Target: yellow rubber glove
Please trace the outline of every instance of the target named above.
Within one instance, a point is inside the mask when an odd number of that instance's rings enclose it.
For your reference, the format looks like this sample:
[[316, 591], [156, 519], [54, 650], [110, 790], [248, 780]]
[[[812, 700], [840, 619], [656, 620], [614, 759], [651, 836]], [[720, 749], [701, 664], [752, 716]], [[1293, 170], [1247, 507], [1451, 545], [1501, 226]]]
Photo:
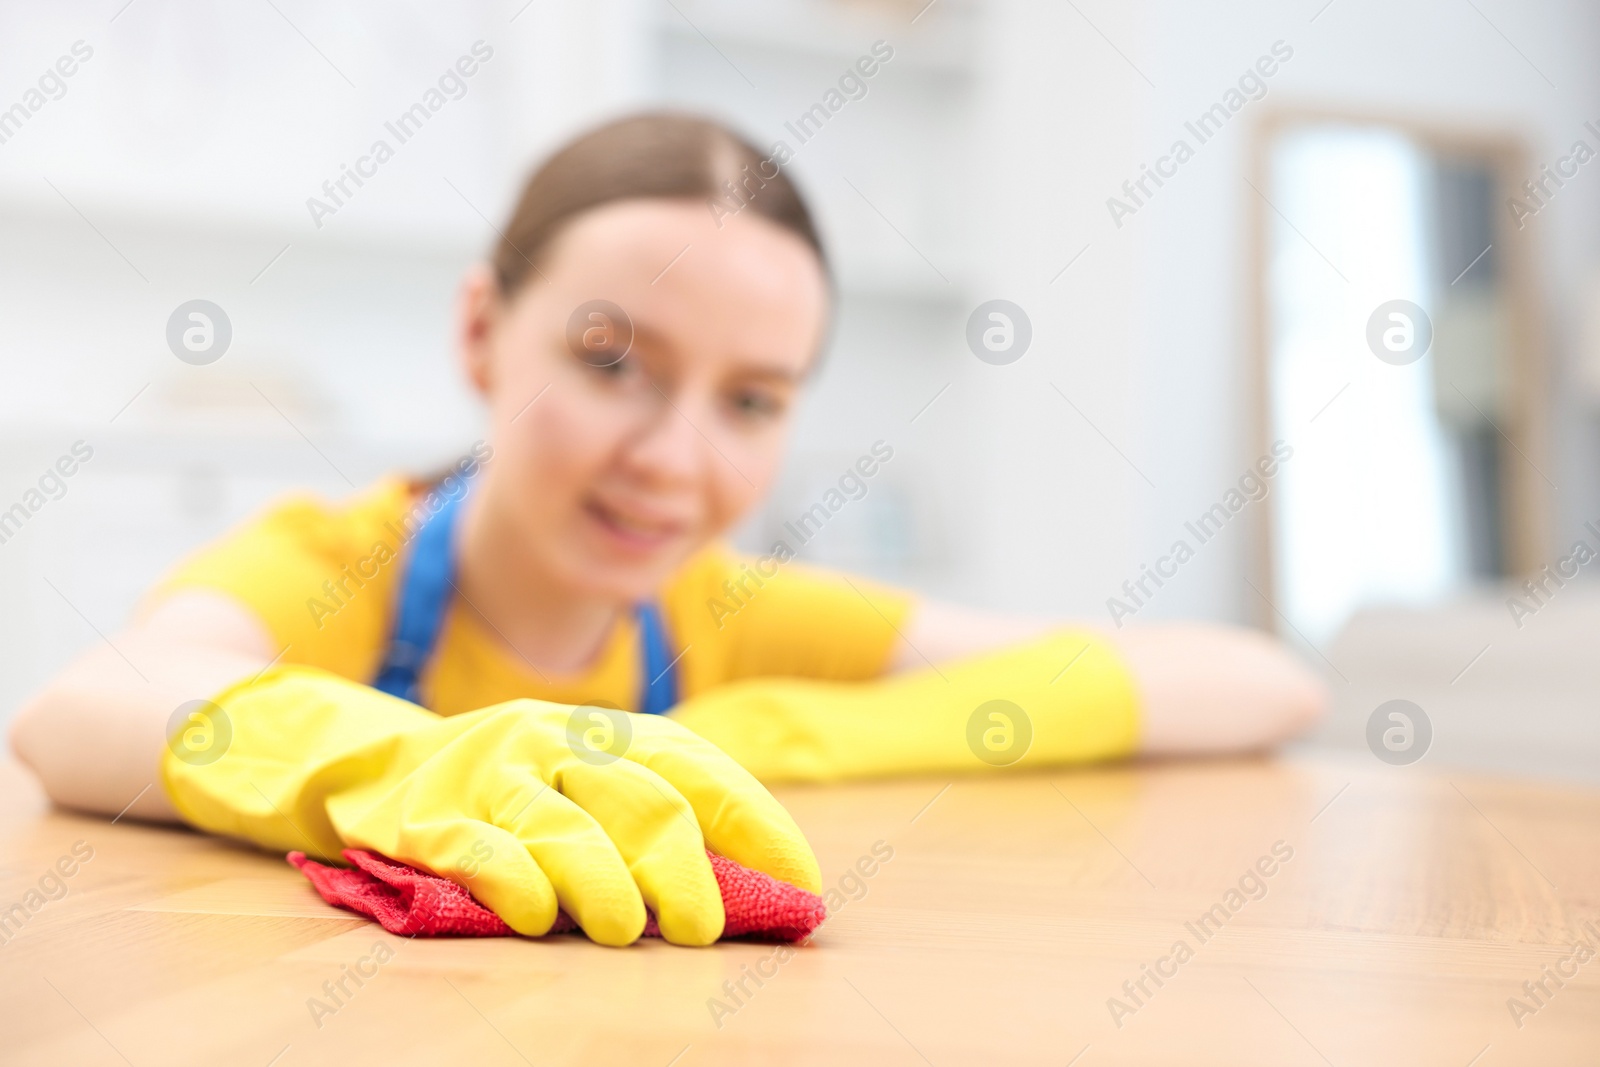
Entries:
[[1068, 631], [997, 653], [869, 682], [829, 682], [790, 678], [754, 679], [717, 688], [680, 704], [669, 715], [726, 752], [762, 781], [830, 781], [855, 778], [1078, 763], [1127, 755], [1135, 749], [1140, 728], [1137, 698], [1129, 669], [1105, 639], [1086, 631]]
[[822, 889], [818, 862], [792, 818], [752, 776], [711, 744], [665, 718], [520, 699], [448, 718], [319, 669], [288, 665], [229, 687], [174, 732], [161, 763], [162, 783], [183, 818], [199, 828], [338, 862], [341, 847], [369, 849], [460, 883], [520, 934], [548, 933], [560, 906], [598, 943], [623, 946], [641, 936], [648, 907], [655, 912], [664, 938], [677, 944], [707, 945], [722, 935], [723, 903], [705, 849], [813, 892]]

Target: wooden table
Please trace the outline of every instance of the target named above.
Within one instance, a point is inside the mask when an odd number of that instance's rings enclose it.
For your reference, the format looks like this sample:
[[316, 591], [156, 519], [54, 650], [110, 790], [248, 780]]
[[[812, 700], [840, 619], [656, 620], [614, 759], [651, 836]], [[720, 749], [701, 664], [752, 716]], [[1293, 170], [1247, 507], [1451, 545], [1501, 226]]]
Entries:
[[[1600, 962], [1570, 958], [1569, 940], [1600, 919], [1600, 793], [1355, 760], [1291, 758], [780, 790], [818, 851], [826, 879], [855, 895], [808, 945], [791, 952], [742, 942], [692, 951], [649, 940], [619, 951], [574, 938], [407, 941], [324, 904], [283, 860], [183, 831], [51, 812], [20, 768], [0, 766], [0, 909], [20, 900], [77, 841], [94, 853], [65, 880], [66, 896], [42, 904], [0, 949], [0, 1061], [9, 1064], [514, 1064], [621, 1063], [654, 1067], [768, 1063], [997, 1064], [1439, 1065], [1600, 1064]], [[362, 960], [370, 976], [331, 1014], [307, 1003]], [[1534, 1002], [1523, 987], [1558, 966], [1575, 973]], [[893, 859], [862, 864], [871, 877], [845, 874], [876, 845]]]

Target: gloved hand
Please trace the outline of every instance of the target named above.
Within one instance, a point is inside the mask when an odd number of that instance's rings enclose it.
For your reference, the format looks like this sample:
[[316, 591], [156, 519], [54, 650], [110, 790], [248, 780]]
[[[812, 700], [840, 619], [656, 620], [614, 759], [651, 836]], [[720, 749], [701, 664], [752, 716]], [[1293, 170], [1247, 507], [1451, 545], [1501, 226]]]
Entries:
[[316, 668], [286, 665], [230, 687], [213, 698], [212, 721], [189, 729], [211, 732], [209, 744], [185, 744], [184, 730], [176, 731], [162, 758], [162, 782], [178, 811], [195, 826], [283, 851], [298, 849], [337, 863], [342, 847], [369, 849], [460, 883], [522, 935], [544, 935], [563, 908], [595, 942], [623, 946], [640, 937], [650, 907], [666, 940], [694, 946], [715, 942], [725, 926], [722, 900], [705, 849], [816, 893], [822, 888], [818, 862], [792, 818], [752, 776], [714, 746], [661, 716], [628, 714], [615, 742], [587, 747], [581, 734], [596, 727], [580, 716], [572, 734], [573, 707], [520, 699], [448, 718]]
[[682, 703], [668, 715], [716, 745], [762, 781], [832, 781], [853, 778], [1076, 763], [1127, 755], [1136, 747], [1139, 728], [1138, 700], [1128, 668], [1105, 639], [1086, 631], [1065, 631], [1004, 651], [869, 682], [832, 682], [793, 678], [761, 678], [718, 687]]

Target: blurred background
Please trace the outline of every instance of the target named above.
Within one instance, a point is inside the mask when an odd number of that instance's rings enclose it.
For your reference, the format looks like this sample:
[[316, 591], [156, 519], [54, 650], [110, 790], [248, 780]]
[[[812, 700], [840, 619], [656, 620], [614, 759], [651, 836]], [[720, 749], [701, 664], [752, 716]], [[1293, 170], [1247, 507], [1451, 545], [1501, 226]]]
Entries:
[[[829, 243], [842, 290], [835, 335], [780, 486], [739, 538], [758, 550], [875, 441], [890, 443], [895, 458], [802, 555], [969, 603], [1125, 625], [1185, 617], [1247, 622], [1279, 633], [1332, 683], [1337, 712], [1309, 744], [1367, 751], [1373, 715], [1396, 699], [1427, 717], [1427, 760], [1560, 777], [1600, 778], [1599, 660], [1600, 570], [1600, 195], [1600, 8], [1573, 0], [1304, 0], [1267, 2], [858, 0], [466, 0], [451, 5], [137, 0], [47, 7], [0, 1], [0, 720], [77, 651], [116, 632], [141, 591], [181, 555], [294, 488], [340, 497], [385, 471], [431, 469], [480, 436], [482, 416], [456, 370], [449, 332], [457, 280], [489, 247], [527, 170], [569, 134], [638, 106], [679, 105], [727, 119], [763, 149], [782, 140]], [[176, 359], [168, 321], [194, 299], [220, 308], [230, 335], [219, 359]], [[402, 140], [391, 127], [467, 55], [478, 61]], [[324, 191], [382, 139], [394, 152], [336, 202]], [[877, 54], [876, 74], [841, 83], [861, 57]]]

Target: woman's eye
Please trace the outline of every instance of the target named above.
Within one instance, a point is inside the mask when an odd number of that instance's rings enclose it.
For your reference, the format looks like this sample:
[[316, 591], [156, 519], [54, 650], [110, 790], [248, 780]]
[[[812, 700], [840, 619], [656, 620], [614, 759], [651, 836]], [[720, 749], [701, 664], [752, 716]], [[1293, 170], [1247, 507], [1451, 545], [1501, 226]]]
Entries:
[[622, 356], [614, 358], [610, 352], [601, 351], [588, 354], [584, 361], [601, 376], [612, 379], [620, 379], [633, 375], [636, 371], [635, 361]]
[[751, 390], [736, 392], [732, 398], [732, 405], [736, 413], [742, 417], [754, 419], [772, 418], [783, 411], [783, 403], [781, 399], [767, 393]]

